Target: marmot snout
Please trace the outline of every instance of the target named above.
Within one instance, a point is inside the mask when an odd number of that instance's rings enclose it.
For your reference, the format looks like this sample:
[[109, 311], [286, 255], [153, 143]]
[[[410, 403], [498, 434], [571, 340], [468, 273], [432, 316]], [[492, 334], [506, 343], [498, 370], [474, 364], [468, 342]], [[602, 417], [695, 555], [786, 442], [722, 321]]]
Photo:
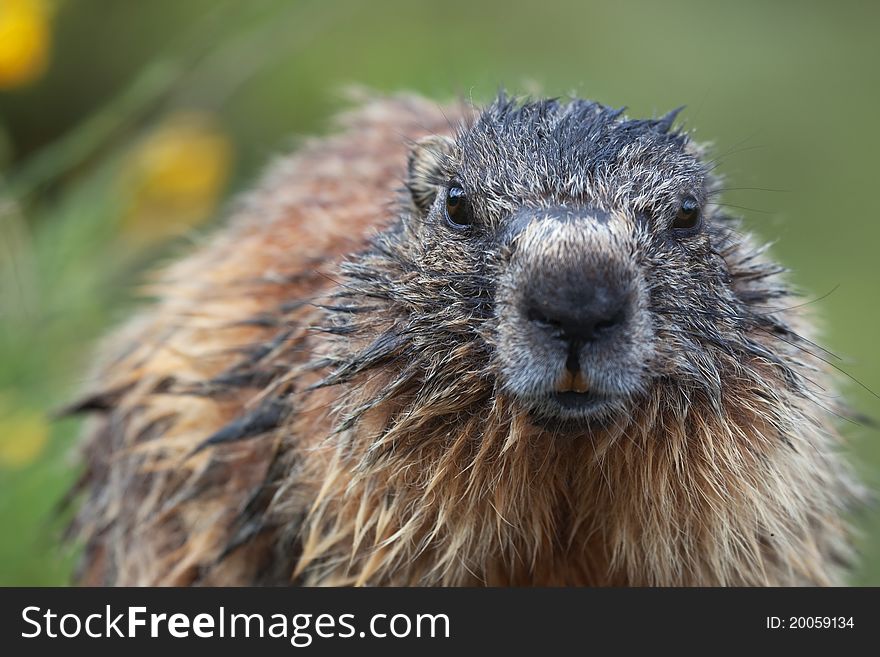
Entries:
[[583, 420], [607, 418], [645, 387], [654, 336], [634, 236], [636, 225], [621, 214], [614, 216], [598, 207], [555, 207], [520, 210], [522, 229], [516, 233], [515, 246], [497, 278], [503, 282], [497, 295], [497, 349], [502, 385], [534, 413], [553, 418]]
[[830, 377], [811, 347], [812, 329], [775, 266], [716, 202], [719, 186], [701, 150], [672, 125], [676, 115], [637, 121], [596, 103], [579, 100], [518, 102], [502, 97], [480, 112], [401, 97], [370, 102], [347, 118], [342, 135], [314, 142], [277, 165], [212, 241], [167, 270], [155, 305], [119, 334], [82, 409], [100, 411], [86, 445], [85, 499], [75, 527], [87, 543], [80, 581], [111, 584], [748, 585], [839, 583], [852, 554], [844, 514], [862, 495], [838, 449]]

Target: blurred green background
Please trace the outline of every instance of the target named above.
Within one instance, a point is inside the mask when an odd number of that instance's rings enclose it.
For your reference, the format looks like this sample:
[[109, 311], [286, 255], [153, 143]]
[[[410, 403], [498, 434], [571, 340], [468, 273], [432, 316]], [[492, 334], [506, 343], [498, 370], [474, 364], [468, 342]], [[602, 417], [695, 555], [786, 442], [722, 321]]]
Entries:
[[[582, 95], [628, 109], [632, 115], [655, 115], [684, 104], [683, 120], [700, 140], [712, 141], [729, 189], [725, 198], [763, 238], [777, 241], [775, 252], [827, 320], [823, 344], [841, 357], [840, 367], [866, 387], [844, 378], [844, 389], [858, 411], [880, 418], [880, 401], [865, 388], [880, 391], [878, 282], [880, 102], [880, 4], [861, 2], [561, 2], [422, 2], [163, 0], [0, 0], [0, 584], [65, 584], [75, 555], [57, 548], [62, 521], [52, 510], [75, 475], [72, 452], [79, 427], [75, 420], [51, 420], [51, 412], [72, 398], [86, 375], [95, 339], [132, 312], [145, 271], [182, 249], [221, 212], [224, 201], [249, 184], [273, 155], [293, 147], [301, 136], [328, 130], [330, 115], [345, 104], [339, 91], [352, 83], [389, 91], [410, 88], [440, 100], [461, 96], [487, 101], [501, 85], [515, 92]], [[853, 583], [880, 585], [880, 512], [859, 515], [864, 559]], [[876, 486], [880, 469], [880, 432], [848, 422], [855, 464]]]

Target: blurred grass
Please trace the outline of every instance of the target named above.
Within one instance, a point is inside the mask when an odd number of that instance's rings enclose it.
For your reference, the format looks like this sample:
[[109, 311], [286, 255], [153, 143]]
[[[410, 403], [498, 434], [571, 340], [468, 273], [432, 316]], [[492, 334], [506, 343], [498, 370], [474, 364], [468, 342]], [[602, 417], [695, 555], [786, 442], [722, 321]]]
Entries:
[[[860, 2], [593, 2], [362, 2], [190, 0], [119, 4], [110, 0], [60, 0], [47, 4], [52, 55], [41, 76], [0, 92], [0, 584], [53, 584], [66, 582], [74, 555], [56, 549], [60, 522], [50, 512], [75, 475], [70, 456], [79, 427], [74, 421], [50, 421], [48, 413], [70, 399], [86, 377], [95, 339], [130, 313], [144, 270], [187, 245], [175, 236], [217, 214], [216, 208], [255, 177], [271, 156], [294, 145], [297, 136], [325, 130], [345, 84], [358, 83], [382, 90], [413, 89], [441, 100], [459, 95], [484, 101], [500, 86], [552, 95], [572, 92], [650, 116], [686, 103], [683, 119], [700, 140], [712, 139], [730, 190], [724, 197], [763, 238], [777, 240], [776, 255], [794, 270], [793, 279], [814, 298], [835, 291], [815, 304], [828, 324], [823, 345], [843, 357], [841, 368], [872, 390], [879, 391], [877, 257], [880, 226], [875, 182], [880, 139], [875, 123], [880, 94], [877, 32], [880, 7]], [[853, 583], [880, 585], [880, 514], [874, 509], [856, 520], [864, 532], [864, 561]], [[880, 468], [878, 431], [847, 425], [856, 464], [876, 485]], [[858, 411], [880, 419], [880, 402], [852, 380], [845, 389]], [[188, 178], [187, 170], [214, 173]]]

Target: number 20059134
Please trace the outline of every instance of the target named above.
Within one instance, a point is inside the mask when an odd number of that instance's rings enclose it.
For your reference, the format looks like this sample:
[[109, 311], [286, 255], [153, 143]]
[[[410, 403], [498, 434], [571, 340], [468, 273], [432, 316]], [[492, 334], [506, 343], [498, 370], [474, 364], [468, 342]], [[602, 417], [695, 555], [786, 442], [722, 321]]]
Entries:
[[854, 629], [854, 618], [842, 616], [833, 617], [825, 616], [792, 616], [788, 617], [768, 616], [766, 619], [766, 629]]

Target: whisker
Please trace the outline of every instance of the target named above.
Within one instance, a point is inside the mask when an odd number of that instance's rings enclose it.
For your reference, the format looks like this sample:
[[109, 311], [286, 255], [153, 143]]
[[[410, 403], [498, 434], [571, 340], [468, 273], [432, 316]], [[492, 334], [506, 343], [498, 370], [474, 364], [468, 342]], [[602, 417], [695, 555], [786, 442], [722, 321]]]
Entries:
[[[873, 390], [861, 381], [834, 363], [823, 357], [798, 344], [794, 341], [788, 340], [778, 333], [754, 324], [753, 328], [779, 340], [813, 357], [829, 366], [862, 388], [876, 398], [880, 400], [880, 395]], [[701, 311], [689, 311], [689, 313], [682, 313], [668, 312], [661, 309], [657, 309], [662, 314], [673, 315], [677, 314], [682, 315], [698, 313]], [[810, 343], [807, 339], [794, 332], [789, 330], [789, 332], [800, 340]], [[826, 352], [831, 356], [840, 360], [839, 357], [830, 352]], [[828, 351], [823, 348], [816, 345], [820, 351]], [[712, 339], [713, 343], [718, 340]], [[710, 336], [702, 336], [707, 338]]]
[[713, 205], [719, 207], [725, 207], [738, 209], [768, 215], [775, 213], [772, 211], [754, 208], [734, 204], [717, 202], [710, 202], [706, 205]]
[[[662, 314], [671, 315], [682, 317], [688, 317], [695, 314], [718, 319], [727, 319], [748, 324], [748, 327], [764, 332], [775, 337], [778, 333], [756, 324], [754, 317], [742, 316], [736, 314], [724, 312], [713, 313], [712, 311], [693, 310], [687, 311], [678, 311], [673, 309], [659, 308], [655, 309]], [[787, 327], [780, 327], [788, 334], [838, 360], [843, 360], [842, 358], [829, 350], [799, 334], [795, 331]], [[765, 317], [774, 313], [765, 313], [763, 314], [756, 314], [757, 317]]]
[[792, 189], [776, 188], [750, 187], [727, 187], [725, 188], [716, 188], [710, 191], [709, 195], [710, 197], [717, 194], [733, 191], [758, 191], [782, 193], [793, 193]]
[[707, 164], [712, 166], [707, 167], [706, 171], [710, 173], [723, 163], [730, 156], [754, 150], [758, 150], [768, 148], [768, 145], [755, 145], [735, 150], [731, 150], [707, 162]]
[[[813, 303], [823, 300], [828, 297], [839, 289], [841, 285], [837, 283], [831, 290], [824, 294], [811, 300], [806, 301], [792, 306], [784, 307], [777, 309], [770, 309], [765, 313], [760, 313], [758, 314], [769, 315], [774, 314], [779, 312], [783, 312], [804, 307]], [[754, 306], [761, 309], [761, 306]]]

